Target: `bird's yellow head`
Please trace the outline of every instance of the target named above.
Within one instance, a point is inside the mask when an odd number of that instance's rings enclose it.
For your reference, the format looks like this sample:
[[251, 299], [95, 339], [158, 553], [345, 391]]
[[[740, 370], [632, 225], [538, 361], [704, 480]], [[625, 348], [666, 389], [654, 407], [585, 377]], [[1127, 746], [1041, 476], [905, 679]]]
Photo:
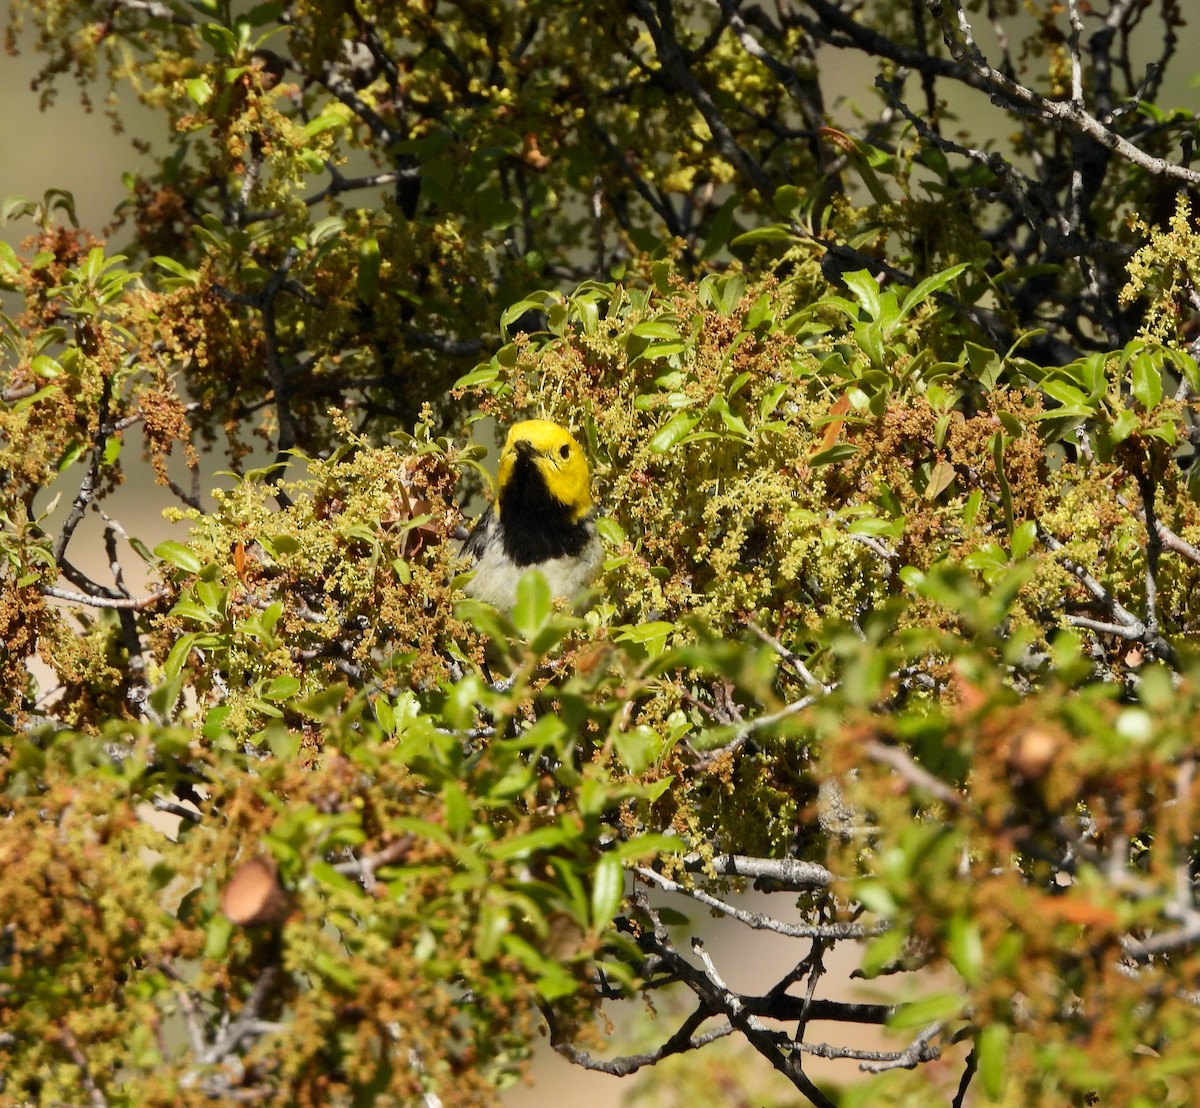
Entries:
[[558, 424], [544, 420], [527, 420], [511, 426], [501, 453], [498, 468], [498, 491], [496, 510], [503, 517], [508, 498], [524, 495], [530, 484], [529, 477], [538, 473], [549, 495], [565, 508], [568, 520], [575, 524], [591, 510], [590, 473], [587, 460], [581, 447], [571, 434]]

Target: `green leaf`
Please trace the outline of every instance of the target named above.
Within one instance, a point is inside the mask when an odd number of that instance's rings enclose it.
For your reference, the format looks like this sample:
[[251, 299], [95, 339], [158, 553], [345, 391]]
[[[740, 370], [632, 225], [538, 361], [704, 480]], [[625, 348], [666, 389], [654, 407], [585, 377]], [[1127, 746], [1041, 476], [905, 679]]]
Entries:
[[[300, 743], [302, 737], [298, 731], [289, 731], [287, 726], [277, 719], [272, 719], [263, 732], [263, 738], [266, 744], [266, 748], [282, 762], [294, 761], [296, 756], [300, 754]], [[262, 709], [264, 702], [258, 701], [256, 707]]]
[[61, 395], [61, 388], [55, 384], [50, 384], [39, 389], [32, 394], [16, 402], [10, 409], [15, 413], [31, 408], [40, 401], [52, 395]]
[[255, 4], [244, 16], [239, 16], [239, 23], [243, 22], [251, 28], [261, 27], [273, 22], [278, 18], [285, 5], [277, 0]]
[[656, 453], [665, 453], [669, 451], [690, 433], [700, 421], [702, 413], [686, 410], [675, 413], [656, 433], [649, 442], [649, 449]]
[[948, 930], [949, 934], [948, 951], [951, 963], [967, 985], [973, 987], [980, 982], [984, 961], [984, 954], [982, 938], [977, 923], [969, 918], [961, 915], [956, 915], [950, 922]]
[[632, 775], [639, 776], [655, 762], [665, 747], [665, 742], [662, 736], [652, 728], [642, 723], [628, 730], [620, 730], [612, 735], [614, 747], [619, 758]]
[[939, 992], [912, 1002], [899, 1005], [888, 1021], [888, 1027], [897, 1030], [909, 1030], [924, 1027], [932, 1023], [947, 1021], [956, 1017], [961, 1013], [964, 1001], [960, 994], [953, 992]]
[[550, 587], [544, 575], [538, 569], [531, 569], [523, 574], [518, 582], [516, 592], [516, 601], [511, 612], [512, 623], [526, 639], [532, 638], [548, 620], [552, 611], [552, 596]]
[[[571, 304], [578, 316], [582, 328], [585, 335], [592, 336], [596, 334], [599, 324], [599, 308], [594, 299], [573, 298]], [[514, 350], [513, 361], [514, 365], [516, 359]]]
[[1115, 446], [1129, 437], [1140, 426], [1140, 417], [1131, 409], [1123, 408], [1109, 426], [1107, 437], [1111, 446]]
[[1042, 384], [1043, 391], [1061, 405], [1073, 411], [1090, 412], [1092, 408], [1085, 393], [1080, 389], [1064, 381], [1055, 379], [1048, 379]]
[[63, 472], [73, 464], [84, 454], [85, 446], [83, 442], [75, 442], [70, 445], [59, 459], [56, 466], [59, 472]]
[[113, 435], [106, 440], [102, 457], [102, 463], [105, 467], [113, 465], [120, 455], [123, 440], [118, 435]]
[[843, 280], [863, 308], [870, 316], [872, 320], [878, 321], [881, 317], [881, 295], [878, 280], [866, 269], [843, 274]]
[[[174, 718], [175, 710], [183, 684], [182, 659], [186, 658], [191, 646], [190, 642], [172, 667], [170, 654], [164, 668], [167, 680], [153, 690], [149, 698], [150, 707], [161, 720], [168, 721]], [[195, 636], [183, 636], [184, 640]], [[173, 648], [171, 654], [175, 654], [175, 648]]]
[[358, 978], [349, 966], [324, 950], [318, 949], [312, 954], [310, 964], [314, 970], [332, 986], [346, 994], [352, 994], [359, 990]]
[[218, 56], [231, 60], [237, 55], [237, 42], [232, 30], [218, 23], [202, 23], [198, 29], [199, 35], [205, 43], [211, 47]]
[[1158, 405], [1163, 395], [1163, 385], [1161, 371], [1150, 354], [1140, 354], [1134, 358], [1131, 366], [1132, 378], [1131, 390], [1134, 397], [1145, 410], [1149, 411]]
[[810, 467], [816, 468], [844, 461], [854, 456], [857, 452], [857, 447], [852, 444], [840, 443], [818, 452], [809, 458]]
[[[1008, 435], [1014, 438], [1018, 438], [1022, 436], [1025, 430], [1020, 420], [1014, 413], [1006, 411], [997, 412], [997, 417], [1005, 431]], [[1057, 409], [1054, 414], [1062, 414], [1062, 409]]]
[[598, 933], [617, 915], [624, 895], [625, 871], [619, 860], [611, 855], [605, 854], [599, 860], [594, 871], [591, 899], [591, 910], [593, 930]]
[[346, 875], [339, 872], [329, 863], [320, 860], [310, 863], [309, 873], [316, 883], [334, 891], [358, 897], [362, 896], [362, 889], [356, 882]]
[[549, 294], [543, 294], [537, 298], [530, 297], [523, 299], [512, 305], [503, 312], [500, 319], [500, 326], [506, 338], [508, 337], [508, 327], [530, 311], [544, 311]]
[[391, 825], [394, 830], [401, 831], [407, 831], [421, 838], [427, 839], [451, 850], [456, 849], [456, 845], [445, 827], [413, 817], [397, 816], [391, 820]]
[[344, 126], [346, 122], [345, 115], [340, 111], [334, 110], [322, 114], [311, 120], [304, 127], [303, 132], [305, 139], [310, 139], [324, 132]]
[[[341, 683], [333, 683], [325, 686], [295, 705], [298, 710], [310, 718], [320, 720], [339, 713], [347, 694], [347, 686]], [[383, 703], [381, 698], [377, 703], [377, 707]], [[390, 732], [394, 727], [384, 728]]]
[[994, 387], [1003, 364], [1002, 360], [994, 350], [968, 341], [964, 345], [971, 373], [985, 388], [990, 390]]
[[161, 560], [189, 573], [199, 573], [202, 567], [202, 563], [192, 550], [176, 541], [167, 540], [158, 544], [154, 549], [154, 554]]
[[780, 224], [773, 224], [750, 230], [733, 238], [730, 245], [735, 247], [754, 246], [771, 243], [781, 243], [785, 244], [793, 242], [796, 236], [787, 226]]
[[877, 976], [888, 967], [893, 965], [902, 957], [907, 938], [901, 929], [896, 928], [884, 932], [870, 940], [864, 953], [861, 968], [862, 975], [868, 980]]
[[501, 940], [509, 928], [510, 922], [506, 907], [489, 898], [482, 905], [474, 940], [475, 952], [479, 959], [485, 963], [494, 959], [499, 952]]
[[1005, 473], [1003, 461], [1004, 445], [1004, 436], [1002, 432], [995, 432], [989, 441], [1005, 516], [1006, 528], [1011, 535], [1014, 525], [1014, 518], [1011, 488]]
[[984, 543], [965, 554], [962, 559], [962, 565], [969, 569], [985, 572], [989, 570], [996, 571], [1005, 569], [1008, 565], [1010, 559], [1003, 549], [994, 543]]
[[[537, 992], [541, 997], [550, 1002], [570, 996], [579, 991], [579, 983], [569, 970], [553, 962], [547, 961], [535, 982]], [[507, 936], [506, 947], [508, 940], [516, 936]]]
[[784, 185], [776, 189], [772, 199], [773, 206], [778, 214], [785, 217], [790, 217], [801, 205], [803, 198], [803, 193], [794, 185]]
[[452, 386], [453, 390], [468, 389], [481, 385], [492, 384], [499, 376], [500, 368], [497, 362], [481, 364], [473, 370], [457, 379]]
[[1035, 521], [1026, 520], [1014, 530], [1011, 543], [1011, 556], [1013, 560], [1024, 558], [1032, 548], [1037, 536], [1037, 525]]
[[687, 842], [676, 836], [658, 833], [649, 833], [619, 844], [611, 851], [611, 855], [621, 861], [642, 860], [663, 854], [678, 854], [688, 849]]
[[198, 275], [196, 271], [185, 266], [175, 259], [168, 256], [159, 255], [151, 259], [156, 265], [177, 277], [189, 283], [194, 284], [198, 281]]
[[298, 678], [290, 675], [280, 675], [271, 680], [261, 694], [264, 698], [276, 702], [286, 700], [294, 696], [301, 689], [301, 684]]
[[877, 517], [863, 517], [851, 521], [847, 526], [848, 533], [876, 537], [885, 536], [897, 538], [903, 536], [903, 519], [888, 520]]
[[511, 739], [506, 740], [506, 745], [511, 745], [514, 749], [542, 752], [548, 750], [556, 754], [561, 754], [566, 746], [562, 741], [567, 732], [566, 724], [557, 713], [545, 713], [532, 724]]
[[680, 337], [677, 327], [673, 324], [662, 320], [655, 319], [643, 321], [634, 326], [631, 333], [635, 336], [644, 338], [666, 340], [672, 340]]
[[991, 1023], [980, 1030], [976, 1040], [977, 1064], [981, 1087], [985, 1095], [994, 1102], [1002, 1101], [1008, 1072], [1008, 1051], [1010, 1039], [1010, 1030], [1006, 1025], [999, 1023]]
[[0, 275], [10, 279], [16, 276], [20, 270], [20, 262], [15, 251], [10, 243], [0, 241]]
[[710, 405], [710, 410], [715, 410], [720, 417], [724, 427], [734, 434], [749, 442], [751, 434], [742, 417], [730, 409], [728, 402], [724, 397], [716, 396]]
[[651, 272], [655, 288], [661, 296], [667, 296], [670, 292], [670, 278], [674, 268], [669, 260], [658, 260], [651, 265]]
[[656, 658], [664, 652], [668, 637], [676, 630], [675, 624], [667, 621], [648, 621], [623, 630], [614, 641], [634, 643], [644, 646], [649, 657]]
[[1192, 398], [1200, 398], [1200, 366], [1194, 358], [1179, 349], [1170, 352], [1173, 360], [1188, 385]]
[[507, 861], [527, 858], [538, 851], [559, 849], [569, 842], [569, 836], [562, 828], [556, 826], [540, 828], [498, 843], [489, 850], [490, 855], [498, 860]]
[[566, 900], [573, 918], [582, 927], [588, 927], [589, 902], [585, 891], [579, 864], [575, 858], [564, 857], [559, 854], [548, 857], [548, 861], [557, 879], [557, 883]]
[[209, 626], [215, 625], [219, 621], [217, 615], [208, 608], [184, 596], [172, 606], [170, 613]]
[[900, 314], [902, 318], [907, 317], [911, 310], [920, 304], [935, 292], [944, 287], [969, 268], [969, 263], [960, 263], [922, 280], [908, 292], [900, 306]]
[[679, 927], [684, 926], [690, 926], [692, 922], [690, 917], [683, 913], [673, 908], [667, 907], [658, 907], [656, 910], [660, 920], [669, 926]]
[[222, 913], [218, 912], [212, 916], [206, 930], [204, 952], [206, 958], [217, 960], [223, 960], [228, 950], [234, 927], [233, 923]]
[[214, 91], [211, 82], [204, 76], [184, 80], [184, 89], [189, 99], [199, 107], [203, 107], [212, 97]]
[[612, 546], [618, 546], [626, 541], [626, 535], [618, 521], [608, 516], [601, 516], [596, 521], [598, 533], [605, 543]]
[[983, 496], [981, 491], [976, 488], [968, 497], [963, 509], [963, 530], [968, 531], [973, 527], [980, 508], [982, 504]]
[[357, 294], [360, 298], [366, 301], [373, 300], [377, 295], [382, 258], [377, 238], [372, 236], [360, 241], [358, 248]]

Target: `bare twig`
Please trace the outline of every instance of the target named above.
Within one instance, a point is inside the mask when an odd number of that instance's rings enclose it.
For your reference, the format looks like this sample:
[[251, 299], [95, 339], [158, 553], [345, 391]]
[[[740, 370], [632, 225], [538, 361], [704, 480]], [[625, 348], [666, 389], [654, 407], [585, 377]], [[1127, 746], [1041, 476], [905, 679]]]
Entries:
[[102, 381], [102, 389], [98, 405], [97, 426], [89, 453], [87, 468], [67, 516], [53, 545], [52, 552], [55, 562], [61, 565], [72, 537], [96, 493], [96, 485], [107, 441], [111, 433], [108, 424], [112, 390], [111, 376], [105, 375]]
[[157, 796], [152, 799], [153, 807], [159, 811], [176, 816], [191, 823], [202, 823], [202, 815], [195, 810]]
[[1157, 516], [1155, 506], [1155, 485], [1150, 475], [1139, 468], [1134, 475], [1141, 495], [1143, 516], [1147, 531], [1147, 542], [1144, 574], [1146, 613], [1145, 619], [1147, 634], [1155, 639], [1158, 635], [1157, 592], [1158, 566], [1162, 545], [1157, 526]]
[[411, 850], [414, 842], [413, 836], [405, 835], [378, 851], [360, 858], [337, 863], [332, 867], [336, 872], [359, 877], [365, 890], [369, 891], [375, 887], [375, 871], [384, 866], [392, 864], [405, 858]]
[[964, 1108], [966, 1095], [977, 1067], [977, 1054], [974, 1047], [968, 1055], [960, 1081], [954, 1098], [951, 1104], [951, 1108]]
[[96, 1084], [91, 1074], [88, 1062], [71, 1029], [64, 1024], [57, 1027], [57, 1039], [72, 1062], [79, 1070], [80, 1082], [88, 1096], [90, 1104], [95, 1108], [106, 1108], [108, 1100]]
[[702, 995], [711, 996], [727, 1015], [732, 1023], [741, 1030], [748, 1040], [818, 1108], [836, 1108], [805, 1074], [802, 1067], [802, 1053], [772, 1032], [755, 1016], [747, 1011], [740, 997], [729, 988], [722, 978], [700, 940], [693, 937], [692, 950], [701, 960], [705, 969], [706, 987], [702, 987], [693, 972], [684, 978], [689, 986]]
[[[419, 181], [421, 169], [414, 167], [351, 178], [343, 177], [333, 164], [326, 163], [331, 176], [330, 184], [305, 198], [302, 202], [306, 207], [313, 207], [327, 200], [350, 191], [394, 185], [403, 181]], [[242, 216], [242, 223], [247, 225], [257, 222], [279, 218], [285, 214], [283, 209], [267, 209], [262, 211], [248, 212]]]
[[1017, 112], [1026, 111], [1035, 113], [1054, 129], [1086, 137], [1153, 175], [1182, 181], [1192, 185], [1200, 185], [1200, 172], [1152, 156], [1106, 126], [1078, 104], [1070, 100], [1049, 100], [990, 66], [975, 43], [966, 15], [957, 0], [952, 0], [947, 6], [956, 16], [956, 25], [952, 23], [941, 0], [925, 0], [926, 5], [941, 27], [946, 44], [955, 60], [968, 66], [982, 82], [983, 87], [996, 96], [1002, 104]]
[[[1152, 633], [1145, 623], [1123, 606], [1106, 588], [1081, 566], [1069, 558], [1060, 557], [1060, 564], [1076, 577], [1088, 592], [1115, 619], [1113, 624], [1085, 617], [1069, 615], [1064, 618], [1068, 624], [1135, 641], [1143, 641], [1149, 649], [1159, 657], [1171, 664], [1175, 661], [1174, 649], [1156, 630]], [[1037, 532], [1038, 538], [1053, 553], [1058, 554], [1065, 549], [1064, 544], [1039, 524]]]
[[919, 1032], [910, 1046], [892, 1058], [863, 1064], [860, 1068], [867, 1072], [878, 1073], [897, 1068], [910, 1068], [923, 1062], [935, 1060], [940, 1057], [941, 1052], [938, 1048], [930, 1045], [930, 1041], [941, 1031], [942, 1025], [939, 1021], [927, 1026]]
[[888, 746], [876, 740], [871, 740], [864, 744], [863, 749], [872, 760], [889, 766], [910, 784], [928, 793], [940, 801], [957, 810], [964, 806], [964, 799], [960, 794], [914, 761], [908, 753], [899, 747]]
[[554, 1050], [573, 1063], [587, 1069], [620, 1077], [627, 1076], [646, 1066], [651, 1066], [672, 1055], [696, 1049], [733, 1033], [734, 1027], [727, 1021], [702, 1034], [695, 1034], [700, 1025], [712, 1015], [702, 1003], [683, 1023], [677, 1031], [655, 1050], [633, 1055], [622, 1056], [610, 1059], [599, 1059], [571, 1043], [565, 1036], [552, 1009], [547, 1004], [541, 1007], [550, 1031], [550, 1043]]
[[829, 887], [835, 879], [830, 871], [816, 863], [792, 858], [766, 858], [726, 854], [707, 859], [698, 854], [690, 854], [683, 858], [685, 867], [692, 872], [711, 872], [723, 876], [753, 878], [757, 881], [767, 881], [779, 888], [795, 891], [804, 889]]
[[1155, 955], [1196, 946], [1200, 941], [1200, 916], [1187, 925], [1141, 939], [1130, 936], [1124, 938], [1121, 945], [1126, 954], [1136, 962], [1143, 963], [1151, 961]]
[[676, 36], [674, 12], [670, 0], [655, 0], [656, 13], [651, 7], [650, 0], [632, 0], [633, 10], [646, 25], [654, 42], [658, 57], [665, 70], [695, 104], [709, 128], [719, 153], [742, 173], [761, 196], [768, 199], [774, 195], [775, 185], [754, 157], [739, 144], [711, 96], [700, 84], [692, 73]]
[[899, 556], [876, 537], [848, 531], [850, 537], [872, 551], [878, 557], [890, 565], [895, 563], [899, 560]]
[[178, 11], [168, 4], [159, 2], [155, 0], [113, 0], [111, 6], [113, 10], [146, 15], [152, 19], [179, 26], [193, 26], [195, 21], [192, 17]]
[[759, 913], [745, 911], [702, 890], [680, 884], [646, 867], [635, 867], [634, 872], [664, 891], [681, 894], [757, 930], [766, 930], [792, 938], [816, 938], [836, 940], [861, 938], [880, 933], [886, 929], [886, 923], [867, 928], [860, 924], [850, 922], [831, 924], [793, 924]]
[[152, 608], [171, 594], [165, 590], [160, 590], [143, 597], [99, 596], [69, 591], [50, 585], [42, 585], [40, 591], [44, 595], [69, 602], [104, 609], [142, 611]]
[[225, 1058], [238, 1050], [243, 1039], [275, 1030], [274, 1025], [264, 1024], [259, 1018], [261, 1011], [283, 972], [278, 964], [270, 963], [262, 969], [240, 1013], [222, 1032], [214, 1042], [201, 1054], [199, 1061], [201, 1065], [209, 1066], [218, 1064]]
[[747, 625], [753, 633], [759, 637], [763, 642], [771, 646], [794, 672], [809, 686], [827, 694], [837, 686], [824, 684], [809, 671], [806, 665], [797, 655], [782, 644], [779, 639], [769, 633], [753, 621], [749, 621]]

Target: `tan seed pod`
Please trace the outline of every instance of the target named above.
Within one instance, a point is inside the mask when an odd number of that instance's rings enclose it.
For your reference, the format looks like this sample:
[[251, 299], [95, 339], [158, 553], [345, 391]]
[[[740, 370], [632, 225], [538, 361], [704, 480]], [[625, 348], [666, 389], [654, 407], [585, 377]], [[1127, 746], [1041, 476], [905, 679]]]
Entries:
[[231, 922], [243, 927], [279, 924], [288, 916], [292, 900], [279, 882], [277, 865], [271, 857], [260, 855], [241, 863], [221, 893], [221, 909]]
[[1032, 726], [1020, 732], [1014, 739], [1010, 747], [1007, 760], [1010, 769], [1026, 780], [1035, 780], [1041, 777], [1051, 765], [1058, 753], [1061, 743], [1060, 736], [1049, 730], [1036, 726]]

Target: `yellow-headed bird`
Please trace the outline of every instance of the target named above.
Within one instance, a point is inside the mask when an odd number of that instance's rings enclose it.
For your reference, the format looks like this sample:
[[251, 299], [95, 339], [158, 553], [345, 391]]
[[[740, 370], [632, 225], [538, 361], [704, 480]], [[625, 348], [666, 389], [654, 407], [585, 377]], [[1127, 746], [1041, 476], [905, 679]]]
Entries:
[[589, 464], [579, 443], [562, 426], [546, 420], [529, 420], [512, 425], [499, 458], [497, 498], [485, 511], [464, 544], [462, 551], [474, 560], [475, 577], [466, 587], [466, 594], [506, 610], [513, 607], [517, 583], [524, 572], [536, 568], [543, 573], [555, 598], [571, 599], [590, 584], [602, 565], [603, 553], [591, 500]]

